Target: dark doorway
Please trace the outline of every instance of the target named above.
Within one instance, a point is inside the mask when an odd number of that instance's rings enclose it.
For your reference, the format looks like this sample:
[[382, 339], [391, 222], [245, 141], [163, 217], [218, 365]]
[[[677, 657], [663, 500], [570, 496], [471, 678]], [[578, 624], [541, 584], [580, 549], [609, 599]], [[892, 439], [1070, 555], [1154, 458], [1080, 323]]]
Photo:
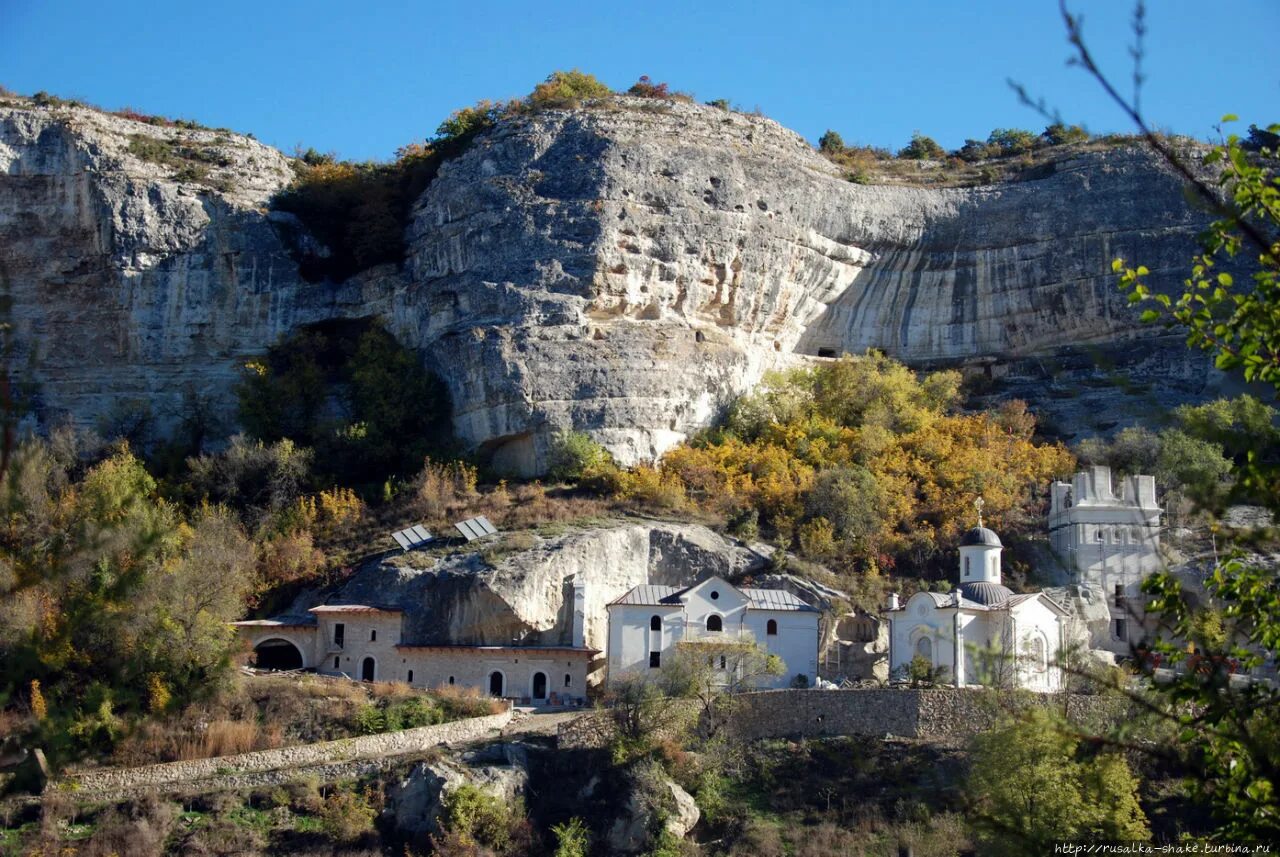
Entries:
[[545, 673], [541, 672], [536, 672], [533, 677], [532, 698], [535, 700], [545, 700], [547, 696], [547, 677]]
[[361, 667], [361, 680], [367, 682], [373, 682], [375, 679], [375, 660], [371, 657], [367, 657], [363, 659]]
[[287, 640], [279, 639], [271, 639], [261, 642], [255, 649], [257, 668], [265, 670], [297, 670], [303, 668], [303, 661], [301, 653], [296, 646]]
[[501, 672], [495, 671], [490, 674], [489, 681], [489, 692], [491, 696], [500, 697], [504, 696], [504, 678]]

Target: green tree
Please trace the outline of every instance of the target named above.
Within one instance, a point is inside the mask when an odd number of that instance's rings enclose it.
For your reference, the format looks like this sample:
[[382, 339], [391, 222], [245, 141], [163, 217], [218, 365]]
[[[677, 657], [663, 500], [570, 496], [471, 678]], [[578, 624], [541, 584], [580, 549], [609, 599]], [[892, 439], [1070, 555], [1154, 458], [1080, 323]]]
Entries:
[[1138, 783], [1122, 756], [1104, 753], [1085, 759], [1077, 741], [1041, 707], [1033, 707], [1016, 719], [1009, 720], [974, 739], [972, 767], [968, 782], [974, 817], [981, 831], [983, 853], [1016, 855], [1053, 853], [1055, 842], [1129, 842], [1150, 840], [1150, 832], [1137, 798]]
[[1022, 129], [997, 128], [990, 133], [987, 141], [989, 146], [994, 147], [1000, 156], [1008, 156], [1026, 153], [1034, 150], [1038, 142], [1038, 138], [1033, 132]]
[[916, 131], [912, 136], [910, 143], [897, 152], [899, 158], [920, 160], [927, 159], [935, 160], [946, 158], [947, 152], [933, 139]]
[[845, 145], [842, 137], [838, 132], [828, 129], [819, 139], [819, 150], [825, 154], [840, 153], [844, 151]]

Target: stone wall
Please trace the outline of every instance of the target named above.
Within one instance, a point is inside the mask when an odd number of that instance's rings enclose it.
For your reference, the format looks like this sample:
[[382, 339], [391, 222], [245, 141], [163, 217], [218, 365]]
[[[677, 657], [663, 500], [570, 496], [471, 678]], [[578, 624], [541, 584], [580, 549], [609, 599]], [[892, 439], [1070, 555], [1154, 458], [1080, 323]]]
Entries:
[[[743, 741], [774, 737], [875, 736], [890, 735], [913, 738], [960, 738], [992, 728], [1002, 714], [1031, 705], [1052, 707], [1072, 722], [1094, 729], [1118, 721], [1126, 713], [1122, 699], [1074, 694], [1000, 694], [980, 689], [921, 689], [875, 688], [842, 690], [779, 690], [742, 694], [728, 728]], [[560, 726], [558, 738], [562, 748], [603, 747], [611, 738], [611, 724], [604, 713], [594, 711]]]
[[360, 771], [350, 763], [371, 762], [370, 769], [382, 758], [425, 751], [438, 745], [462, 744], [493, 736], [511, 721], [513, 711], [396, 732], [239, 754], [232, 756], [167, 763], [131, 768], [115, 768], [83, 772], [67, 778], [56, 786], [84, 794], [151, 789], [179, 788], [199, 781], [203, 786], [216, 779], [221, 788], [231, 788], [272, 784], [288, 779], [291, 772], [304, 768], [323, 776], [328, 768]]

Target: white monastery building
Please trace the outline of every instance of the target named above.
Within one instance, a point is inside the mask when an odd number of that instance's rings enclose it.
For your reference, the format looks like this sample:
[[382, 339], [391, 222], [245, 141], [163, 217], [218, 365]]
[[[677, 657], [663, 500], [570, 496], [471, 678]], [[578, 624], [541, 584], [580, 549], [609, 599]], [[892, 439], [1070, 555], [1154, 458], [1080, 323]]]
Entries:
[[624, 675], [653, 674], [672, 662], [681, 643], [752, 641], [781, 658], [786, 668], [781, 676], [763, 678], [758, 685], [763, 688], [788, 687], [801, 674], [811, 683], [817, 674], [820, 611], [785, 590], [738, 588], [719, 577], [712, 577], [686, 588], [656, 585], [638, 585], [607, 606], [608, 614], [607, 677], [612, 681]]
[[398, 607], [357, 604], [326, 604], [311, 608], [305, 617], [286, 616], [233, 623], [253, 647], [259, 667], [270, 669], [310, 669], [326, 675], [343, 675], [365, 681], [397, 681], [424, 688], [455, 686], [476, 688], [489, 695], [538, 704], [585, 703], [590, 664], [599, 651], [585, 646], [584, 622], [585, 586], [574, 583], [573, 646], [555, 646], [419, 644], [402, 636], [404, 611]]
[[1010, 686], [1049, 693], [1063, 689], [1063, 674], [1055, 662], [1058, 653], [1067, 647], [1068, 611], [1044, 593], [1016, 594], [1001, 583], [1001, 541], [995, 532], [982, 526], [980, 513], [978, 525], [963, 535], [959, 552], [959, 586], [948, 593], [918, 592], [900, 607], [896, 593], [891, 598], [887, 615], [890, 624], [889, 669], [891, 677], [903, 674], [916, 656], [926, 659], [942, 682], [957, 686]]
[[1106, 601], [1111, 616], [1107, 636], [1095, 635], [1093, 646], [1126, 655], [1132, 642], [1142, 635], [1141, 582], [1164, 564], [1160, 551], [1160, 507], [1157, 502], [1154, 477], [1145, 474], [1124, 478], [1118, 492], [1113, 491], [1110, 468], [1097, 465], [1075, 475], [1071, 483], [1056, 482], [1052, 485], [1049, 524], [1051, 547], [1071, 572], [1072, 580], [1091, 600]]

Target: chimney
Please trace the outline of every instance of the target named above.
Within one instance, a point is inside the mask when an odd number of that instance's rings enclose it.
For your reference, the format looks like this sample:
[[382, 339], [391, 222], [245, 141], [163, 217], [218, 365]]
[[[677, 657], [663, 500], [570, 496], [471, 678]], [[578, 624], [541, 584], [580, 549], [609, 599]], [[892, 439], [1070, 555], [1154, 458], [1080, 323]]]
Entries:
[[900, 608], [899, 601], [899, 593], [895, 592], [890, 592], [889, 597], [888, 610], [897, 610]]
[[579, 577], [575, 577], [573, 587], [572, 645], [576, 648], [585, 648], [585, 622], [586, 616], [585, 597], [586, 583]]

